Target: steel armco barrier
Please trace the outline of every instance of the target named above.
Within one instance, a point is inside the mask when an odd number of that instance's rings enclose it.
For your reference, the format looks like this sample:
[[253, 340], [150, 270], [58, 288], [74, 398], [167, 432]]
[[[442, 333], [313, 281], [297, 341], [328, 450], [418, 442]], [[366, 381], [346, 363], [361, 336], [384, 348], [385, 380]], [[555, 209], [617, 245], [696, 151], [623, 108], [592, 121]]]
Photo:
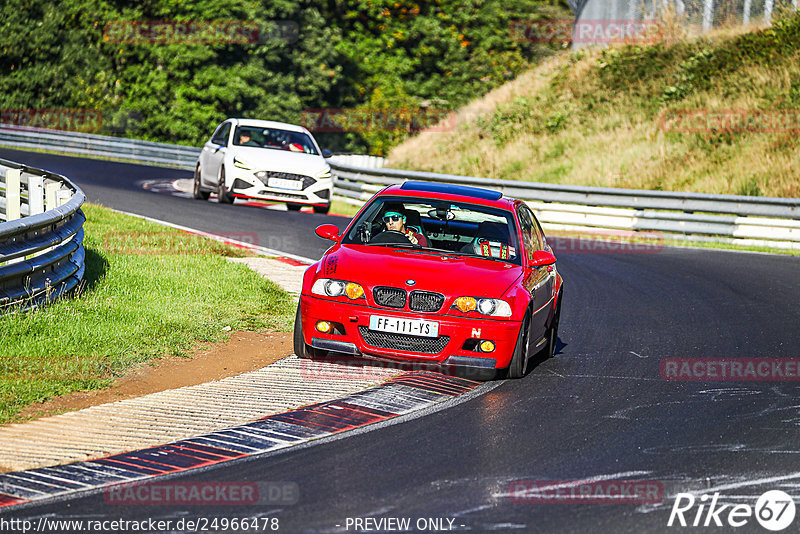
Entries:
[[83, 245], [83, 224], [86, 218], [80, 208], [85, 199], [84, 193], [67, 178], [53, 173], [0, 159], [0, 274], [0, 310], [35, 307], [53, 299], [77, 286], [83, 277], [85, 266], [85, 253]]
[[600, 231], [645, 232], [662, 235], [667, 239], [721, 242], [775, 248], [800, 249], [800, 199], [741, 196], [561, 185], [462, 176], [381, 168], [377, 169], [354, 166], [333, 161], [331, 165], [337, 177], [335, 192], [355, 204], [361, 204], [385, 186], [411, 180], [419, 180], [477, 186], [497, 190], [509, 196], [525, 200], [534, 211], [545, 229], [574, 232], [596, 233]]
[[[759, 197], [577, 186], [482, 178], [382, 168], [384, 159], [358, 155], [337, 155], [329, 160], [336, 176], [335, 193], [349, 203], [360, 205], [385, 186], [409, 180], [419, 180], [470, 185], [498, 190], [509, 196], [526, 200], [547, 230], [578, 232], [590, 234], [604, 231], [657, 233], [668, 239], [718, 242], [786, 249], [800, 249], [800, 199]], [[43, 149], [76, 154], [90, 154], [132, 160], [144, 164], [169, 165], [193, 171], [200, 152], [198, 148], [88, 134], [0, 125], [0, 145]]]
[[146, 164], [154, 164], [184, 168], [193, 170], [202, 149], [194, 147], [168, 144], [93, 134], [7, 125], [0, 124], [0, 145], [48, 150], [80, 155], [90, 155], [129, 160]]

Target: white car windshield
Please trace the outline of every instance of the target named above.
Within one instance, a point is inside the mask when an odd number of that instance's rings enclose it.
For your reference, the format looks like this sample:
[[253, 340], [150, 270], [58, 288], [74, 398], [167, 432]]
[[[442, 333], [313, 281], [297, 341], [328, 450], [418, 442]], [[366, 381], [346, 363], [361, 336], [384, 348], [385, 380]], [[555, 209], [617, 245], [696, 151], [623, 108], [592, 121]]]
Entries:
[[237, 146], [245, 146], [294, 152], [317, 155], [318, 153], [312, 139], [305, 133], [272, 128], [268, 128], [251, 126], [238, 126], [234, 134], [233, 144]]

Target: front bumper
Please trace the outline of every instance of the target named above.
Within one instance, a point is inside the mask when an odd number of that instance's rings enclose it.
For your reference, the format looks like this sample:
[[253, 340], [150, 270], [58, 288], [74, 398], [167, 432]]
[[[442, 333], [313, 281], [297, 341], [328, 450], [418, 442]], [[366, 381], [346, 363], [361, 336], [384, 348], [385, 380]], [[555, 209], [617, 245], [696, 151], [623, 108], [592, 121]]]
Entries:
[[[302, 294], [300, 301], [302, 323], [305, 343], [316, 348], [348, 354], [398, 362], [410, 362], [440, 366], [479, 369], [500, 369], [508, 367], [514, 350], [520, 326], [520, 321], [457, 317], [437, 314], [423, 314], [329, 300]], [[439, 338], [424, 338], [399, 334], [386, 335], [369, 330], [370, 315], [377, 315], [436, 321], [439, 325]], [[466, 349], [465, 345], [474, 345], [476, 340], [489, 340], [495, 343], [495, 350], [489, 353]], [[316, 323], [322, 320], [341, 325], [328, 333], [321, 333], [315, 329]], [[399, 345], [425, 345], [426, 352], [399, 349]], [[375, 337], [380, 338], [381, 343], [375, 343]]]
[[231, 193], [234, 197], [284, 202], [320, 206], [328, 206], [331, 202], [333, 187], [333, 178], [320, 178], [302, 189], [296, 190], [283, 188], [269, 187], [254, 175], [252, 171], [237, 168], [231, 187]]

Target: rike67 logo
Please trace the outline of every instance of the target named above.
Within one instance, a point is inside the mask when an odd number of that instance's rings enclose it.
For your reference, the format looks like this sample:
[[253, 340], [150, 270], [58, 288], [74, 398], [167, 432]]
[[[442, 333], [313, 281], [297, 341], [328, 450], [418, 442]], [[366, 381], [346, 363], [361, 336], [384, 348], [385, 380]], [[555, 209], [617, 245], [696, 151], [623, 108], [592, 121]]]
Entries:
[[754, 507], [748, 504], [719, 504], [720, 494], [715, 492], [712, 496], [704, 494], [698, 498], [690, 493], [679, 493], [676, 497], [666, 526], [695, 527], [721, 527], [725, 526], [736, 528], [749, 524], [753, 518], [764, 528], [771, 531], [782, 531], [791, 525], [795, 517], [795, 504], [791, 496], [781, 490], [770, 490], [761, 495], [757, 500]]

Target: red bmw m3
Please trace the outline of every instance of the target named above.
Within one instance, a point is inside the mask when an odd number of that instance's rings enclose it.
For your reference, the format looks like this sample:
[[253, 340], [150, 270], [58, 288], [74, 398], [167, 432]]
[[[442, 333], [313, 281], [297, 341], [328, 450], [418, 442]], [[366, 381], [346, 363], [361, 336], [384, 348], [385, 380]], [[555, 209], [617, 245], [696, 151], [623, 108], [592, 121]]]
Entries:
[[429, 365], [467, 377], [486, 379], [499, 377], [518, 378], [524, 376], [529, 358], [554, 356], [562, 298], [562, 279], [555, 266], [556, 260], [532, 211], [520, 200], [504, 197], [500, 192], [468, 186], [410, 181], [383, 189], [367, 202], [341, 235], [334, 225], [322, 225], [315, 230], [320, 237], [334, 241], [334, 245], [305, 272], [294, 328], [294, 352], [301, 357], [320, 357], [336, 353], [395, 362]]

